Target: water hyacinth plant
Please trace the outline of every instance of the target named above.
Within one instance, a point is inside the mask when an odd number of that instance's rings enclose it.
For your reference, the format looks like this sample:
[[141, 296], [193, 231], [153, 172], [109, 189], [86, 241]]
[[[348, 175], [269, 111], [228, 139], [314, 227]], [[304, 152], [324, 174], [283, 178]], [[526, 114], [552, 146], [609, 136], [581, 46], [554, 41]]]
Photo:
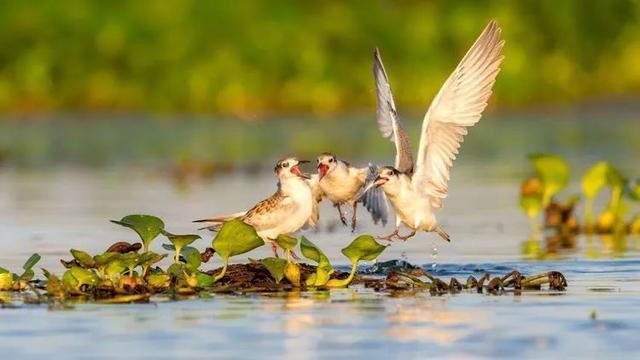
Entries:
[[355, 239], [346, 247], [341, 252], [351, 261], [352, 267], [349, 276], [345, 279], [331, 279], [326, 284], [327, 287], [346, 287], [353, 279], [357, 270], [357, 266], [360, 260], [371, 261], [376, 259], [386, 248], [386, 246], [380, 244], [370, 235], [361, 235]]
[[224, 223], [220, 230], [212, 241], [212, 246], [215, 251], [223, 260], [223, 268], [215, 277], [214, 282], [219, 280], [225, 275], [228, 265], [229, 258], [238, 255], [243, 254], [263, 245], [264, 241], [260, 238], [254, 228], [237, 219], [233, 219]]
[[33, 279], [34, 275], [33, 267], [40, 261], [41, 257], [39, 254], [35, 253], [30, 256], [25, 262], [23, 266], [23, 272], [19, 275], [1, 267], [0, 268], [0, 291], [22, 291], [26, 289], [29, 282]]
[[162, 231], [165, 225], [163, 221], [157, 217], [150, 215], [128, 215], [119, 220], [110, 220], [114, 223], [134, 230], [140, 237], [144, 247], [144, 251], [148, 251], [151, 243]]

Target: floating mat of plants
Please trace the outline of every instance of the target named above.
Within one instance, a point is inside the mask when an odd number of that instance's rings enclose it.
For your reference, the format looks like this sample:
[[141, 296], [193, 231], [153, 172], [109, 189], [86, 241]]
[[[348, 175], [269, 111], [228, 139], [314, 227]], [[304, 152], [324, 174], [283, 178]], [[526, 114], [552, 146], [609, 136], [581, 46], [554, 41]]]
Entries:
[[[69, 258], [60, 260], [66, 270], [60, 277], [43, 268], [44, 279], [36, 279], [34, 269], [41, 256], [35, 253], [25, 262], [21, 273], [15, 273], [0, 267], [0, 295], [18, 291], [24, 303], [62, 304], [75, 301], [93, 301], [101, 303], [119, 303], [146, 302], [154, 295], [162, 295], [177, 299], [187, 296], [214, 293], [244, 294], [347, 287], [351, 284], [388, 292], [409, 291], [427, 291], [434, 295], [465, 290], [497, 294], [512, 291], [547, 288], [553, 290], [564, 290], [568, 283], [562, 274], [554, 271], [530, 276], [526, 276], [515, 270], [505, 275], [492, 277], [486, 273], [478, 279], [472, 276], [462, 282], [453, 277], [446, 281], [433, 276], [424, 270], [401, 261], [392, 261], [376, 264], [363, 273], [357, 273], [360, 260], [373, 261], [387, 248], [369, 235], [360, 235], [341, 251], [352, 264], [349, 272], [334, 269], [325, 254], [304, 236], [299, 239], [282, 235], [275, 242], [284, 250], [285, 258], [272, 257], [256, 260], [250, 259], [250, 263], [228, 265], [229, 258], [248, 252], [265, 244], [252, 227], [238, 220], [232, 220], [224, 224], [213, 240], [212, 245], [201, 252], [190, 245], [201, 236], [191, 234], [183, 235], [173, 234], [164, 229], [164, 221], [149, 215], [129, 215], [114, 223], [130, 228], [138, 234], [142, 243], [117, 242], [101, 254], [91, 255], [81, 250], [71, 249]], [[173, 252], [171, 265], [164, 269], [156, 265], [170, 255], [149, 251], [150, 243], [161, 234], [170, 241], [161, 247]], [[214, 254], [221, 258], [222, 266], [214, 270], [202, 271], [201, 266], [213, 259]], [[305, 258], [316, 263], [312, 265], [298, 262], [294, 250], [297, 246]], [[12, 307], [11, 296], [0, 296], [2, 307]]]

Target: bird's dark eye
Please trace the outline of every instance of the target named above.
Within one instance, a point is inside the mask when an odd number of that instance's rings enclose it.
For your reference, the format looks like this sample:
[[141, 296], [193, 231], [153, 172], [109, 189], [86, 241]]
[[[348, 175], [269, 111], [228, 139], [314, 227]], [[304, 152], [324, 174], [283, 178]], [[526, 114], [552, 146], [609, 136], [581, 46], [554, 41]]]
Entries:
[[282, 167], [287, 168], [289, 166], [288, 162], [286, 162], [282, 164]]
[[329, 161], [331, 163], [335, 160], [332, 158], [330, 158]]

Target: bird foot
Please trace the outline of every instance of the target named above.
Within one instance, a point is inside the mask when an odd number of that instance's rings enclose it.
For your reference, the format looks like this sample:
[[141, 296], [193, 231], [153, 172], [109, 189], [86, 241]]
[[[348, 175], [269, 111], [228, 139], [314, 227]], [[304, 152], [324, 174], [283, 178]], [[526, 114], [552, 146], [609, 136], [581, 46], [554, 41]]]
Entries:
[[398, 231], [396, 231], [386, 236], [378, 236], [377, 238], [378, 240], [389, 241], [393, 241], [398, 239], [393, 239], [397, 237], [398, 237]]

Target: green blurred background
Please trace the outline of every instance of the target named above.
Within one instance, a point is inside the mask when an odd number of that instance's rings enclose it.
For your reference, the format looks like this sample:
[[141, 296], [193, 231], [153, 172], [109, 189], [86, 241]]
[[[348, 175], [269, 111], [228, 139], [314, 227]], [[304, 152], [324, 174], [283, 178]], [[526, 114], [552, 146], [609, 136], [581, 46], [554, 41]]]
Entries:
[[243, 118], [257, 118], [280, 113], [310, 113], [323, 115], [371, 109], [374, 103], [371, 69], [373, 47], [380, 47], [400, 107], [425, 110], [432, 96], [487, 22], [494, 17], [503, 28], [506, 41], [504, 69], [497, 82], [493, 108], [509, 109], [552, 104], [562, 104], [640, 94], [640, 0], [591, 1], [579, 0], [463, 1], [395, 1], [391, 0], [333, 1], [197, 1], [193, 0], [123, 1], [44, 0], [40, 1], [2, 1], [0, 11], [0, 113], [107, 112], [180, 114], [191, 113], [224, 113]]

